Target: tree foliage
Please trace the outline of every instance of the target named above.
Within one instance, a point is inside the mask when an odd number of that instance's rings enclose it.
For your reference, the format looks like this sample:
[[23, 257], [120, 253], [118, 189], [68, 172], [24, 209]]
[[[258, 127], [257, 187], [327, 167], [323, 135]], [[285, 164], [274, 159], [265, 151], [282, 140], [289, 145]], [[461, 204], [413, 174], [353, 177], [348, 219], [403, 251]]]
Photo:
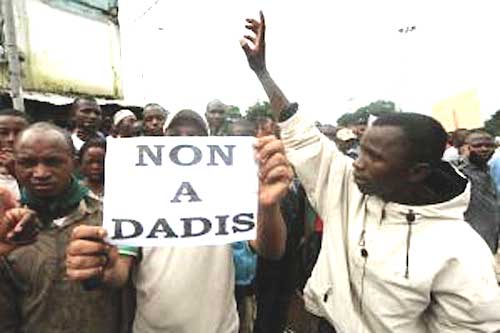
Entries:
[[494, 136], [500, 136], [500, 110], [498, 110], [490, 119], [485, 122], [485, 127], [484, 125], [485, 130]]
[[391, 101], [379, 100], [369, 104], [358, 109], [352, 113], [344, 113], [337, 121], [338, 126], [348, 126], [353, 124], [362, 123], [367, 123], [370, 114], [371, 115], [378, 117], [385, 114], [399, 111], [396, 107], [395, 103]]
[[242, 118], [242, 116], [239, 107], [233, 105], [228, 108], [226, 112], [226, 118], [229, 122], [233, 122], [241, 118]]
[[271, 107], [269, 102], [263, 101], [265, 102], [258, 102], [248, 108], [245, 115], [245, 118], [251, 121], [256, 121], [258, 118], [263, 117], [271, 117], [272, 119], [272, 114]]

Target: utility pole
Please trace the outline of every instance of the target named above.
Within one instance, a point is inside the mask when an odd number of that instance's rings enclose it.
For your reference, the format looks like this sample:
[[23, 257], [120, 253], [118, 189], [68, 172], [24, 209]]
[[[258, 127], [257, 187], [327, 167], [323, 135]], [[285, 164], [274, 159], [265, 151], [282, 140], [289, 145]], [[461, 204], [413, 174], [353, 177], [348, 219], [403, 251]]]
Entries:
[[1, 0], [1, 9], [4, 20], [3, 29], [4, 27], [5, 49], [8, 63], [9, 81], [10, 91], [13, 104], [13, 108], [25, 112], [22, 88], [21, 63], [17, 46], [16, 31], [14, 15], [13, 0]]

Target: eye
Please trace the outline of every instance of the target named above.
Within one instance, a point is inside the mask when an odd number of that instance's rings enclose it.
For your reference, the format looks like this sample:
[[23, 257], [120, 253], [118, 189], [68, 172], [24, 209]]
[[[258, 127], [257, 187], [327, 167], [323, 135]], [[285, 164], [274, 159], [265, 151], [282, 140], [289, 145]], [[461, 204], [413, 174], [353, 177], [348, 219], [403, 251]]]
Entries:
[[17, 164], [20, 166], [25, 168], [29, 168], [34, 167], [37, 163], [37, 161], [33, 159], [25, 158], [18, 158], [17, 160]]
[[57, 158], [49, 158], [45, 160], [45, 164], [48, 166], [54, 167], [58, 166], [64, 162], [61, 159]]

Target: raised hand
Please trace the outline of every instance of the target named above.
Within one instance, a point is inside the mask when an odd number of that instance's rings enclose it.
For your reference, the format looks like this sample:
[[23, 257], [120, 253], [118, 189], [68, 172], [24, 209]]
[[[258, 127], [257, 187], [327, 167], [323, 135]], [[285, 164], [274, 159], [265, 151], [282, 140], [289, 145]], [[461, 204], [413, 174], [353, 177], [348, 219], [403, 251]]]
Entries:
[[[245, 37], [239, 41], [247, 57], [248, 62], [252, 70], [258, 74], [262, 72], [266, 71], [265, 46], [265, 32], [266, 28], [264, 15], [260, 10], [260, 22], [256, 20], [251, 18], [247, 18], [245, 27], [253, 33], [243, 36]], [[249, 45], [249, 41], [252, 43], [253, 47]]]
[[259, 190], [259, 204], [264, 207], [276, 204], [284, 197], [287, 192], [293, 177], [293, 171], [285, 156], [284, 147], [281, 141], [272, 135], [259, 138], [255, 146], [256, 150], [256, 156], [260, 167], [259, 176], [260, 183]]
[[17, 202], [12, 194], [8, 190], [1, 188], [0, 191], [0, 255], [5, 255], [17, 248], [19, 246], [34, 242], [38, 233], [38, 227], [36, 214], [31, 210], [24, 208], [19, 208]]
[[0, 230], [0, 241], [17, 246], [33, 243], [36, 239], [38, 232], [38, 225], [37, 227], [38, 220], [35, 212], [26, 208], [15, 208], [7, 210], [2, 220]]

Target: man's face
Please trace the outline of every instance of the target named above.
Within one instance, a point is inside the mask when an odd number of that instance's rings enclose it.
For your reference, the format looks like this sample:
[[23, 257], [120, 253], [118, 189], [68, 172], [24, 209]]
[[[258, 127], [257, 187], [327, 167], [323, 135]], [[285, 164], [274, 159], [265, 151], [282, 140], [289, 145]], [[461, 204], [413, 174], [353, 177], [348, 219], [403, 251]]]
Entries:
[[54, 133], [50, 133], [31, 132], [25, 134], [17, 144], [15, 151], [15, 169], [18, 181], [31, 193], [39, 197], [51, 197], [59, 195], [69, 186], [74, 165], [72, 156], [67, 145], [62, 138]]
[[89, 132], [93, 132], [97, 131], [100, 125], [102, 118], [102, 112], [100, 108], [97, 104], [86, 101], [82, 101], [77, 104], [74, 110], [74, 121], [78, 129], [79, 128], [85, 130]]
[[118, 135], [122, 137], [131, 137], [135, 136], [135, 131], [134, 126], [136, 119], [136, 118], [132, 116], [128, 116], [123, 119], [118, 123], [117, 130]]
[[230, 128], [229, 132], [229, 136], [254, 136], [257, 134], [251, 130], [253, 129], [250, 129], [244, 126], [237, 124], [233, 124]]
[[469, 135], [467, 139], [467, 143], [469, 154], [469, 159], [472, 163], [481, 164], [486, 164], [493, 154], [495, 147], [494, 141], [492, 137], [484, 133], [474, 133]]
[[208, 123], [211, 128], [220, 128], [223, 124], [225, 120], [225, 116], [226, 116], [225, 110], [221, 109], [212, 109], [214, 110], [207, 111], [206, 114], [206, 118]]
[[393, 126], [372, 126], [365, 132], [360, 145], [360, 154], [357, 160], [353, 163], [354, 169], [354, 179], [361, 192], [365, 194], [376, 195], [384, 199], [391, 198], [403, 188], [407, 185], [406, 181], [408, 177], [408, 168], [405, 162], [407, 158], [405, 151], [405, 139], [402, 130]]
[[99, 147], [91, 147], [86, 151], [82, 157], [81, 166], [81, 171], [84, 176], [91, 181], [101, 183], [104, 181], [104, 170], [105, 152], [103, 148]]
[[170, 128], [166, 131], [166, 135], [169, 136], [203, 136], [204, 134], [197, 126], [193, 125], [189, 125], [185, 124], [187, 125], [180, 125], [174, 126]]
[[354, 126], [353, 131], [360, 140], [363, 136], [367, 128], [367, 125], [365, 124], [358, 124]]
[[163, 127], [166, 120], [164, 113], [159, 109], [155, 107], [151, 107], [153, 108], [148, 108], [144, 110], [143, 130], [145, 136], [162, 136], [164, 135], [163, 131]]
[[14, 116], [0, 116], [0, 149], [7, 151], [13, 151], [14, 144], [19, 133], [23, 130], [28, 126], [28, 122], [24, 119], [20, 117]]

